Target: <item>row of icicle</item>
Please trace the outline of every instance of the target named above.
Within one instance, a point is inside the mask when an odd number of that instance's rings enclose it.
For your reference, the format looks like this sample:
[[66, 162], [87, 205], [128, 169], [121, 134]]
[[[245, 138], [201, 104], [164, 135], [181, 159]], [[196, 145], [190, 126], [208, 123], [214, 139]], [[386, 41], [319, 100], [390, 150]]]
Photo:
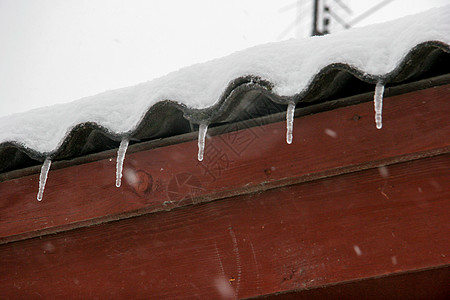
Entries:
[[[384, 83], [378, 82], [375, 88], [374, 99], [375, 121], [377, 130], [382, 128], [382, 105], [384, 89]], [[116, 187], [121, 187], [123, 164], [128, 146], [129, 142], [129, 138], [122, 138], [117, 154], [116, 169]], [[293, 137], [293, 127], [295, 108], [295, 102], [289, 102], [286, 115], [286, 125], [287, 129], [286, 134], [286, 143], [291, 145]], [[42, 200], [46, 182], [51, 164], [51, 158], [46, 158], [41, 168], [39, 180], [39, 190], [37, 196], [38, 201]], [[206, 132], [207, 134], [208, 125], [203, 123], [199, 125], [198, 146], [198, 161], [202, 161], [204, 155]]]

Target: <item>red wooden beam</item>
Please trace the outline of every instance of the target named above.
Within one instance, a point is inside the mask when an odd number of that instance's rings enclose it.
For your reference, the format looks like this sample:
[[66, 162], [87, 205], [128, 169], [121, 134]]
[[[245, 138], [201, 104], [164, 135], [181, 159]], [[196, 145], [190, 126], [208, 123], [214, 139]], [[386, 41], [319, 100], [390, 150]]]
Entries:
[[386, 98], [383, 107], [383, 130], [375, 129], [373, 106], [370, 102], [295, 119], [293, 145], [287, 145], [285, 141], [285, 122], [280, 122], [217, 135], [207, 139], [204, 162], [197, 162], [197, 142], [193, 141], [145, 151], [128, 154], [125, 159], [123, 184], [121, 188], [115, 188], [115, 157], [81, 165], [50, 171], [42, 203], [36, 200], [39, 178], [39, 174], [18, 178], [0, 183], [0, 243], [6, 242], [155, 211], [168, 210], [185, 205], [292, 184], [391, 163], [448, 152], [450, 145], [450, 122], [448, 117], [450, 112], [450, 84]]
[[449, 227], [450, 195], [449, 174], [450, 154], [392, 165], [380, 170], [376, 168], [237, 197], [142, 216], [17, 242], [0, 245], [0, 289], [2, 298], [66, 298], [70, 297], [91, 298], [162, 298], [195, 297], [217, 299], [221, 297], [249, 297], [286, 291], [296, 291], [351, 281], [446, 266], [450, 263], [450, 240]]

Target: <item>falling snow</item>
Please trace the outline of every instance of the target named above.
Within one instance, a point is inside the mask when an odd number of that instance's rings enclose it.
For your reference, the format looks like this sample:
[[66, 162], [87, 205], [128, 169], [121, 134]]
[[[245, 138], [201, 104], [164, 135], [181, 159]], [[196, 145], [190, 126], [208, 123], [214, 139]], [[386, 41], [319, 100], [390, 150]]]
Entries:
[[378, 82], [376, 85], [374, 96], [374, 102], [375, 116], [376, 128], [381, 130], [382, 126], [382, 104], [383, 100], [384, 86], [382, 83]]
[[208, 125], [204, 124], [200, 124], [199, 128], [198, 143], [198, 161], [202, 161], [203, 160], [205, 144], [205, 140], [207, 131]]
[[51, 161], [48, 157], [44, 162], [41, 168], [40, 176], [39, 181], [39, 190], [37, 196], [37, 200], [40, 201], [42, 200], [46, 182], [47, 181], [48, 173], [51, 165]]
[[398, 263], [397, 258], [396, 256], [392, 256], [391, 258], [393, 266], [394, 265], [396, 265]]
[[324, 133], [333, 138], [337, 138], [337, 133], [334, 131], [328, 128], [327, 127], [324, 131], [326, 132]]
[[389, 171], [387, 167], [385, 166], [379, 166], [378, 169], [380, 176], [382, 176], [384, 178], [388, 178], [390, 174], [389, 175]]
[[286, 122], [287, 129], [286, 136], [286, 140], [287, 144], [291, 144], [292, 143], [293, 135], [293, 127], [295, 108], [295, 103], [291, 102], [292, 103], [289, 103], [287, 110], [286, 118], [287, 124]]
[[359, 256], [363, 255], [362, 254], [362, 252], [358, 245], [354, 245], [354, 248], [353, 246], [355, 253]]
[[124, 159], [125, 159], [125, 155], [128, 147], [129, 141], [127, 138], [123, 138], [121, 141], [118, 151], [117, 155], [116, 172], [116, 187], [120, 187], [121, 185], [122, 172]]

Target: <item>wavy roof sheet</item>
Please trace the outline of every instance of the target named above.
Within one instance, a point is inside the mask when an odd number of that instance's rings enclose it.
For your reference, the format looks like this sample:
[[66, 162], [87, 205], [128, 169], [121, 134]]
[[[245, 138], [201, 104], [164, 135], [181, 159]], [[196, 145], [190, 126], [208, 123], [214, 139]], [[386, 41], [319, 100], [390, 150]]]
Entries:
[[359, 28], [327, 36], [293, 40], [256, 46], [222, 58], [184, 68], [160, 78], [130, 87], [109, 91], [69, 103], [33, 110], [0, 118], [0, 172], [11, 170], [34, 164], [48, 157], [56, 160], [70, 158], [115, 147], [123, 136], [133, 141], [148, 140], [183, 133], [190, 130], [190, 124], [229, 122], [245, 118], [241, 113], [243, 105], [266, 105], [269, 101], [275, 112], [292, 101], [297, 104], [321, 101], [337, 95], [346, 87], [356, 82], [372, 84], [379, 82], [393, 84], [419, 77], [438, 64], [448, 72], [448, 58], [450, 38], [450, 5], [386, 23]]

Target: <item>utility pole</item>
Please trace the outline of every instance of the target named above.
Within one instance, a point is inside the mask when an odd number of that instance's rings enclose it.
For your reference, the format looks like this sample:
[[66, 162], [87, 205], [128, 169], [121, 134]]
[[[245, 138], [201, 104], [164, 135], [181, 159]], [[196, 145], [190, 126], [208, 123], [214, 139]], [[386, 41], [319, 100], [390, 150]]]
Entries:
[[[306, 9], [312, 9], [312, 27], [311, 36], [318, 36], [328, 34], [331, 32], [330, 26], [332, 20], [344, 28], [348, 28], [349, 26], [347, 21], [345, 20], [354, 12], [345, 4], [346, 0], [314, 0], [306, 1], [296, 0], [291, 3], [279, 9], [279, 12], [286, 12], [296, 7], [296, 16], [292, 23], [280, 34], [278, 39], [285, 37], [293, 28], [297, 28], [295, 35], [298, 39], [301, 35], [300, 25], [302, 18], [303, 13], [304, 15]], [[384, 0], [384, 2], [389, 1], [394, 1], [392, 0]], [[305, 17], [305, 20], [310, 19]]]
[[330, 12], [330, 8], [325, 2], [325, 0], [313, 0], [313, 25], [312, 36], [318, 36], [325, 35], [329, 33], [330, 18], [329, 17]]
[[332, 19], [334, 24], [339, 24], [342, 28], [347, 29], [353, 26], [395, 0], [379, 0], [378, 4], [375, 5], [350, 21], [346, 21], [353, 13], [350, 7], [346, 4], [344, 0], [312, 0], [307, 2], [299, 0], [294, 0], [296, 1], [285, 6], [278, 11], [284, 12], [296, 7], [297, 11], [295, 20], [280, 34], [279, 39], [283, 38], [285, 36], [294, 28], [296, 28], [296, 37], [299, 38], [301, 32], [299, 27], [302, 15], [302, 5], [306, 3], [306, 5], [312, 5], [312, 9], [313, 13], [312, 18], [312, 29], [311, 36], [319, 36], [329, 34], [331, 30], [330, 27]]
[[322, 35], [318, 28], [319, 10], [319, 0], [314, 0], [313, 15], [313, 25], [312, 36], [317, 36]]

